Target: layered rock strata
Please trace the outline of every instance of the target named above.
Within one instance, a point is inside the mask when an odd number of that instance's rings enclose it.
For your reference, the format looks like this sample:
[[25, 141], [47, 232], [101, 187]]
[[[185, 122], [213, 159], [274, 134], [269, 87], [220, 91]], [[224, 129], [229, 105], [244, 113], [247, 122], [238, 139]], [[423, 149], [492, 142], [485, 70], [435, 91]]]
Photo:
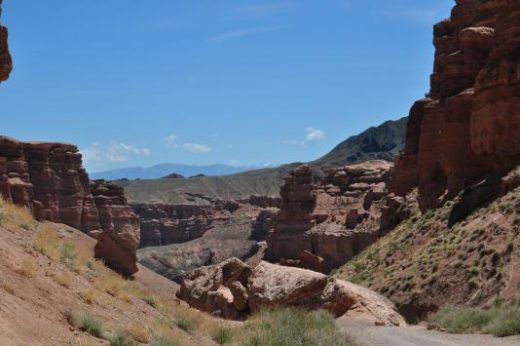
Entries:
[[[3, 198], [15, 204], [27, 207], [33, 214], [36, 219], [62, 223], [81, 230], [99, 239], [96, 256], [125, 275], [130, 275], [137, 271], [135, 256], [135, 250], [139, 242], [139, 224], [138, 219], [126, 202], [121, 188], [103, 181], [90, 182], [82, 163], [81, 155], [76, 146], [60, 143], [21, 142], [7, 137], [0, 137], [0, 192]], [[111, 243], [122, 244], [121, 248], [104, 244], [110, 240]]]
[[285, 179], [285, 185], [281, 188], [282, 203], [280, 212], [275, 216], [273, 229], [267, 237], [268, 249], [266, 260], [280, 263], [312, 269], [317, 268], [315, 259], [309, 262], [304, 259], [310, 258], [306, 252], [323, 259], [323, 272], [328, 272], [345, 263], [375, 241], [388, 230], [407, 217], [405, 199], [387, 195], [386, 182], [392, 164], [386, 161], [371, 161], [360, 164], [352, 165], [330, 170], [322, 181], [316, 185], [311, 167], [301, 166]]
[[417, 102], [412, 108], [408, 125], [405, 149], [397, 161], [391, 190], [403, 196], [415, 186], [419, 186], [420, 207], [424, 210], [436, 207], [459, 192], [491, 174], [507, 172], [520, 162], [520, 0], [457, 0], [450, 18], [434, 26], [435, 63], [431, 81], [431, 89], [426, 98]]
[[236, 319], [244, 318], [250, 313], [265, 308], [298, 307], [311, 310], [316, 309], [327, 310], [337, 317], [342, 316], [366, 320], [378, 325], [397, 326], [406, 326], [404, 319], [397, 313], [393, 304], [385, 298], [365, 288], [343, 281], [330, 278], [322, 274], [307, 270], [276, 265], [266, 262], [262, 262], [255, 266], [249, 266], [237, 259], [233, 258], [219, 264], [197, 269], [188, 275], [183, 282], [178, 293], [178, 297], [198, 309], [227, 318]]
[[[0, 25], [0, 82], [7, 80], [12, 69], [12, 60], [9, 52], [8, 45], [8, 31], [6, 27]], [[2, 8], [2, 0], [0, 0], [0, 18], [1, 20]]]
[[152, 204], [133, 204], [131, 205], [135, 213], [139, 216], [141, 223], [141, 240], [140, 247], [161, 246], [187, 242], [202, 237], [206, 232], [212, 228], [215, 221], [226, 220], [230, 217], [231, 213], [236, 210], [237, 204], [233, 202], [219, 201], [203, 204], [190, 204], [168, 205], [156, 203]]

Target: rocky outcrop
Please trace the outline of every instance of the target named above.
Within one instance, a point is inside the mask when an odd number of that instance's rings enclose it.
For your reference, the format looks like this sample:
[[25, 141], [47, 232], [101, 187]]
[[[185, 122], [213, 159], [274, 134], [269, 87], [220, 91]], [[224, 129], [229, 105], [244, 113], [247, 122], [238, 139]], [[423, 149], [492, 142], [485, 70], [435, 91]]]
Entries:
[[270, 208], [280, 208], [282, 204], [282, 199], [278, 197], [274, 197], [258, 195], [253, 195], [248, 199], [243, 202], [265, 209]]
[[406, 325], [405, 321], [396, 311], [392, 303], [385, 298], [365, 288], [346, 282], [333, 279], [319, 273], [303, 269], [286, 267], [268, 263], [263, 261], [255, 267], [250, 267], [236, 258], [232, 258], [220, 264], [198, 269], [188, 275], [183, 282], [178, 293], [178, 297], [198, 309], [228, 318], [238, 319], [263, 308], [297, 307], [308, 309], [322, 309], [330, 312], [337, 317], [344, 315], [353, 318], [368, 320], [378, 325], [399, 326]]
[[[382, 235], [406, 217], [406, 200], [389, 196], [386, 187], [386, 181], [392, 164], [386, 161], [370, 161], [363, 163], [329, 170], [321, 183], [314, 183], [317, 179], [309, 166], [303, 166], [295, 170], [281, 189], [282, 206], [274, 221], [274, 230], [270, 232], [267, 238], [268, 245], [267, 260], [312, 269], [321, 268], [326, 273], [345, 263], [375, 241]], [[309, 258], [307, 252], [322, 259], [324, 263], [317, 267], [315, 260], [309, 263], [304, 259]]]
[[[6, 27], [0, 25], [0, 82], [7, 80], [12, 69], [12, 62], [10, 54], [8, 48], [8, 31]], [[1, 19], [2, 10], [1, 5], [2, 7], [2, 0], [0, 0], [0, 17]]]
[[[101, 181], [90, 183], [86, 172], [82, 165], [81, 155], [76, 146], [62, 143], [42, 143], [38, 142], [26, 143], [5, 137], [0, 137], [0, 191], [4, 199], [31, 210], [36, 219], [62, 223], [81, 230], [99, 239], [97, 257], [104, 260], [122, 273], [129, 275], [138, 270], [135, 264], [135, 250], [139, 241], [139, 228], [138, 219], [127, 204], [121, 188]], [[122, 248], [118, 250], [114, 244], [121, 244]], [[107, 245], [109, 237], [113, 245]]]
[[505, 173], [520, 162], [520, 1], [516, 0], [458, 0], [450, 18], [436, 25], [434, 29], [435, 60], [433, 73], [431, 77], [431, 90], [425, 99], [417, 102], [412, 108], [408, 125], [405, 149], [397, 161], [393, 180], [390, 189], [403, 196], [415, 186], [419, 185], [420, 205], [423, 210], [435, 207], [491, 173]]
[[138, 271], [137, 264], [136, 250], [140, 240], [139, 219], [128, 205], [122, 188], [102, 180], [98, 180], [90, 182], [90, 189], [94, 198], [95, 204], [98, 211], [100, 226], [102, 231], [98, 237], [98, 242], [95, 248], [95, 257], [103, 259], [108, 266], [125, 275], [131, 275]]

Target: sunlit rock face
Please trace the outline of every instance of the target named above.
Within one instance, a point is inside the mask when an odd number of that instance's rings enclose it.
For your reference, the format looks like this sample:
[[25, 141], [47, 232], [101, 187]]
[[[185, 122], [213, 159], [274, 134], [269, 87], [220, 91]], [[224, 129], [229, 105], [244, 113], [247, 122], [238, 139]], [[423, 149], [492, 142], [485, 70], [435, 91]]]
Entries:
[[458, 0], [449, 19], [435, 25], [434, 30], [435, 60], [433, 73], [431, 77], [431, 90], [425, 99], [419, 101], [412, 107], [408, 126], [405, 150], [397, 160], [390, 189], [402, 196], [418, 184], [420, 195], [420, 206], [424, 210], [435, 207], [446, 197], [450, 197], [492, 172], [505, 172], [520, 162], [520, 0]]
[[76, 146], [70, 144], [47, 142], [23, 142], [7, 137], [0, 136], [0, 194], [5, 200], [30, 209], [36, 219], [63, 223], [96, 237], [99, 241], [96, 247], [96, 256], [121, 273], [129, 276], [137, 271], [135, 250], [139, 244], [139, 219], [127, 203], [122, 188], [103, 181], [90, 182], [82, 163], [82, 158]]
[[[7, 80], [12, 69], [12, 62], [11, 57], [9, 53], [8, 46], [8, 32], [6, 27], [0, 25], [0, 82]], [[2, 5], [2, 0], [0, 0], [0, 19], [1, 21]]]

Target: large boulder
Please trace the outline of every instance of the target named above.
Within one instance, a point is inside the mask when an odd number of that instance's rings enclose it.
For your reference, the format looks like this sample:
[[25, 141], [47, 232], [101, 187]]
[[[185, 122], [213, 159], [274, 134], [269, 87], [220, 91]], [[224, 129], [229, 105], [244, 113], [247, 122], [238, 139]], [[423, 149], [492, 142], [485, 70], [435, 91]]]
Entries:
[[399, 326], [406, 325], [404, 318], [397, 312], [394, 306], [390, 301], [376, 293], [367, 289], [341, 280], [337, 280], [320, 273], [304, 269], [282, 266], [266, 262], [262, 262], [253, 268], [234, 258], [220, 264], [197, 269], [188, 275], [183, 282], [178, 293], [178, 297], [197, 309], [228, 318], [242, 318], [253, 312], [266, 308], [298, 307], [303, 309], [314, 310], [322, 309], [328, 311], [337, 317], [342, 316], [366, 320], [378, 325]]

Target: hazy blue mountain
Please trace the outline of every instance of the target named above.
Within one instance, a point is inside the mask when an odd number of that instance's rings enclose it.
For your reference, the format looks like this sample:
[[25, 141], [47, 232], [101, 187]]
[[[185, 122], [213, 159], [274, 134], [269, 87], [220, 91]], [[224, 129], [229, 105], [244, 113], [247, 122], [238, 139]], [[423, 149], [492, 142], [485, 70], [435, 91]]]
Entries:
[[186, 177], [190, 177], [199, 175], [212, 176], [224, 176], [239, 173], [250, 170], [260, 168], [257, 166], [242, 166], [238, 167], [220, 164], [217, 164], [205, 166], [197, 166], [178, 164], [159, 164], [151, 167], [144, 168], [142, 167], [131, 167], [116, 169], [93, 173], [89, 173], [90, 179], [96, 179], [117, 180], [126, 178], [131, 180], [138, 179], [160, 179], [175, 173]]

